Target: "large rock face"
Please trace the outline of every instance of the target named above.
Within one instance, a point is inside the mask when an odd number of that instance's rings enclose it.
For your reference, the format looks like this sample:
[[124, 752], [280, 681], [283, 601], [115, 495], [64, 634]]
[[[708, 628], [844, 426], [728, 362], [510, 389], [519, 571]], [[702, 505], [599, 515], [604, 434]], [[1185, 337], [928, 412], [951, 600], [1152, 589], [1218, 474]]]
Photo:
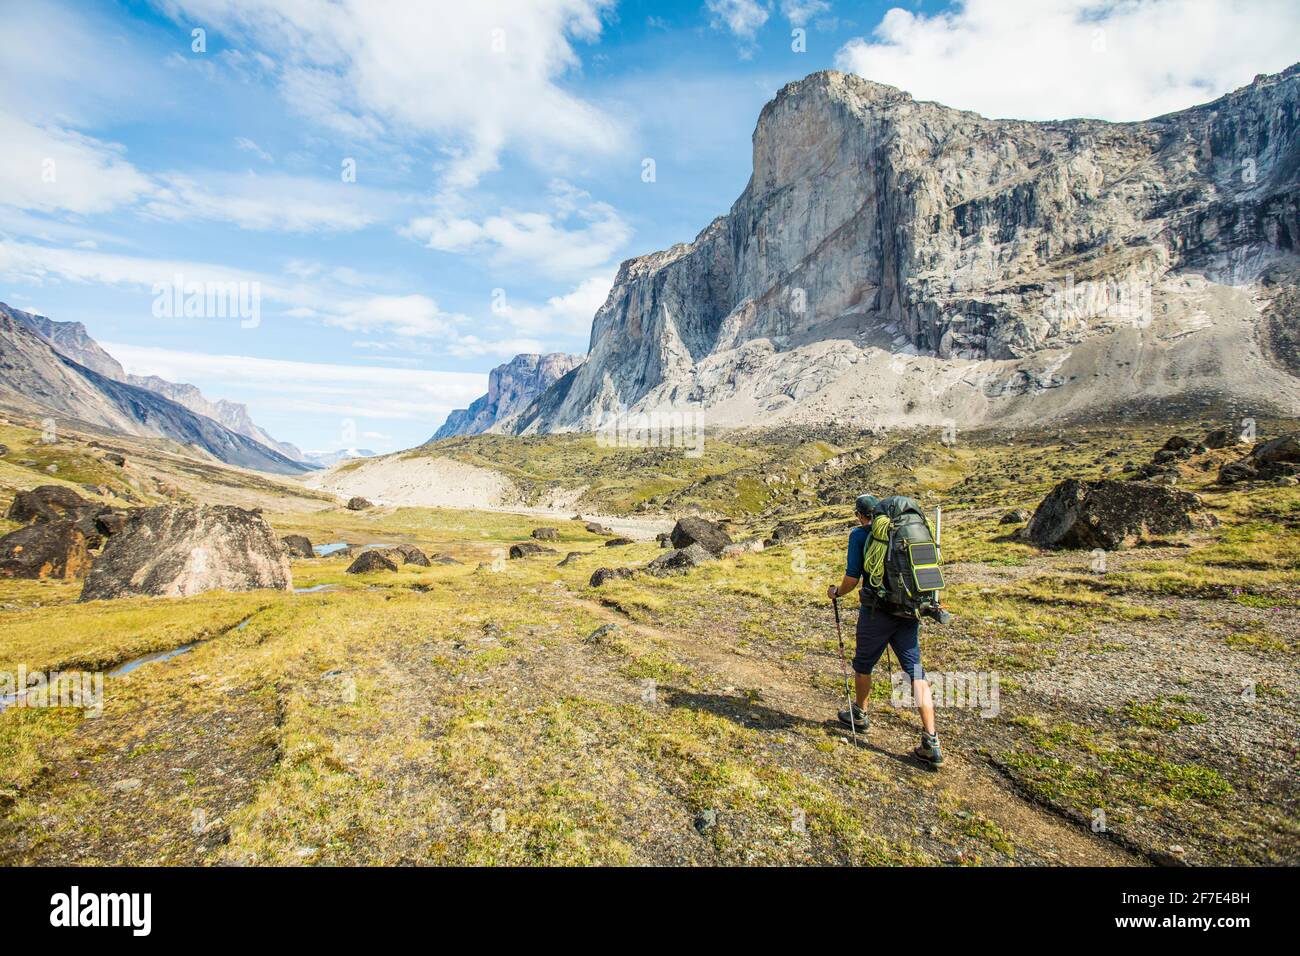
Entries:
[[477, 434], [488, 431], [526, 408], [544, 391], [583, 361], [583, 357], [564, 353], [520, 354], [507, 363], [494, 368], [489, 374], [488, 393], [471, 404], [469, 408], [453, 411], [430, 440], [434, 441], [459, 435]]
[[266, 588], [287, 591], [291, 586], [290, 565], [281, 543], [260, 514], [231, 506], [209, 506], [194, 508], [164, 506], [131, 510], [124, 530], [111, 537], [89, 572], [81, 597], [82, 601], [133, 596], [185, 596], [216, 589], [239, 591]]
[[1101, 481], [1091, 482], [1069, 479], [1057, 485], [1039, 505], [1025, 529], [1025, 536], [1039, 547], [1113, 550], [1132, 546], [1145, 538], [1186, 532], [1212, 523], [1212, 519], [1200, 512], [1201, 504], [1197, 495], [1158, 485], [1134, 481]]
[[1300, 411], [1300, 382], [1258, 334], [1295, 289], [1300, 197], [1300, 68], [1295, 67], [1203, 106], [1140, 123], [996, 121], [914, 99], [904, 92], [842, 73], [822, 72], [786, 86], [763, 110], [753, 137], [753, 176], [738, 201], [692, 241], [625, 262], [593, 323], [588, 361], [550, 388], [510, 425], [518, 433], [591, 428], [621, 413], [704, 411], [709, 425], [847, 418], [866, 424], [974, 423], [1073, 415], [1146, 397], [1167, 405], [1225, 395], [1292, 414]]

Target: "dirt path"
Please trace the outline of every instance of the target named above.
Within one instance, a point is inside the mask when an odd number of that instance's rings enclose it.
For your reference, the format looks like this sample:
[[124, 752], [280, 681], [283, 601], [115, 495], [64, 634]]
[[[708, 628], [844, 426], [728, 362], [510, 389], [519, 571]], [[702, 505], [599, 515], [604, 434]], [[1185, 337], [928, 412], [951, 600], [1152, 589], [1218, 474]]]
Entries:
[[[887, 707], [875, 707], [871, 728], [860, 745], [878, 754], [881, 770], [901, 777], [910, 786], [937, 791], [989, 819], [1011, 835], [1017, 845], [1030, 848], [1047, 862], [1060, 865], [1114, 866], [1143, 865], [1145, 861], [1112, 842], [1093, 835], [1018, 794], [996, 770], [972, 754], [979, 741], [966, 739], [965, 731], [955, 725], [945, 731], [947, 749], [943, 770], [936, 774], [908, 755], [917, 742], [918, 718]], [[808, 722], [825, 722], [835, 705], [820, 688], [810, 688], [808, 678], [798, 679], [769, 660], [750, 659], [712, 644], [704, 638], [637, 622], [615, 607], [569, 594], [571, 602], [604, 619], [650, 639], [669, 644], [698, 670], [712, 675], [722, 684], [759, 691], [765, 704]]]

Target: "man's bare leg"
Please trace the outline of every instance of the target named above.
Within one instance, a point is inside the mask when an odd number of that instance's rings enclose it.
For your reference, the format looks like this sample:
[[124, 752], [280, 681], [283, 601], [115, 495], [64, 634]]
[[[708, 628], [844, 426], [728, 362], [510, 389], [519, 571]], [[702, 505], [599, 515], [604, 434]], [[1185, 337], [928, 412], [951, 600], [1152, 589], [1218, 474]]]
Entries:
[[927, 680], [913, 680], [913, 687], [914, 699], [917, 703], [924, 730], [931, 735], [936, 733], [935, 713], [933, 699], [930, 687]]
[[859, 708], [866, 708], [867, 702], [870, 695], [872, 684], [872, 675], [854, 672], [856, 697], [856, 703]]

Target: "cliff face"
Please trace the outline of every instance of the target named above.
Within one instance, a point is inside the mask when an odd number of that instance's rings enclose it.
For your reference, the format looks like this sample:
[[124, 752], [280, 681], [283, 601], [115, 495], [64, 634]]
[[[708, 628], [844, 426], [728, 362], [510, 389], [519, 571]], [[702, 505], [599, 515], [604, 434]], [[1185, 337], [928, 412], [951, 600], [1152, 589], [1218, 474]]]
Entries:
[[493, 369], [489, 374], [488, 392], [465, 409], [453, 411], [430, 440], [434, 441], [454, 436], [476, 434], [491, 430], [525, 409], [543, 392], [567, 373], [582, 363], [584, 357], [561, 353], [517, 355], [509, 362]]
[[1041, 417], [1126, 401], [1230, 394], [1256, 407], [1300, 410], [1296, 379], [1259, 336], [1278, 289], [1295, 289], [1300, 199], [1300, 66], [1202, 106], [1139, 123], [1002, 121], [914, 100], [906, 93], [850, 75], [822, 72], [787, 86], [762, 110], [753, 139], [753, 176], [737, 202], [690, 243], [625, 262], [593, 325], [588, 361], [513, 423], [517, 432], [591, 428], [611, 414], [697, 409], [716, 425], [854, 416], [885, 424], [949, 420], [972, 423], [999, 416]]

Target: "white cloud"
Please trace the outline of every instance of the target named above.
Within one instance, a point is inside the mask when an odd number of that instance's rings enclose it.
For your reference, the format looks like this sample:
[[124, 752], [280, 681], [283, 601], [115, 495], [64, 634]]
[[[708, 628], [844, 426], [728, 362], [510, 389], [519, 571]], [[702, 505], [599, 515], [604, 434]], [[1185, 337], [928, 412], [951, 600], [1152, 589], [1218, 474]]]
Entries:
[[439, 251], [461, 253], [480, 251], [490, 255], [498, 266], [520, 265], [549, 274], [575, 275], [606, 265], [631, 238], [631, 227], [613, 207], [566, 183], [552, 182], [548, 208], [543, 211], [524, 211], [505, 209], [480, 221], [452, 215], [436, 215], [413, 219], [401, 234]]
[[307, 117], [351, 137], [377, 137], [381, 132], [431, 134], [451, 140], [454, 147], [445, 185], [458, 189], [471, 185], [497, 165], [499, 153], [509, 145], [573, 155], [614, 150], [624, 138], [622, 124], [564, 89], [558, 81], [581, 66], [572, 42], [598, 39], [609, 0], [482, 0], [438, 5], [436, 13], [422, 0], [383, 3], [315, 0], [170, 0], [167, 6], [179, 23], [202, 22], [253, 41], [281, 65], [279, 74], [286, 100]]
[[263, 149], [254, 141], [246, 137], [235, 137], [235, 144], [237, 148], [243, 151], [249, 152], [268, 163], [274, 163], [275, 159], [272, 155]]
[[769, 17], [769, 6], [757, 0], [707, 0], [706, 5], [715, 27], [727, 29], [739, 39], [748, 41], [753, 39], [760, 28], [765, 24]]
[[345, 232], [367, 227], [397, 212], [399, 198], [354, 183], [281, 175], [249, 174], [203, 173], [200, 178], [178, 173], [161, 175], [156, 189], [144, 205], [145, 212], [156, 217], [176, 221], [192, 219], [229, 222], [247, 230], [295, 232]]
[[0, 164], [0, 206], [47, 212], [62, 211], [80, 214], [101, 213], [134, 201], [152, 189], [151, 180], [125, 160], [120, 146], [54, 126], [39, 126], [0, 110], [0, 138], [5, 154]]
[[607, 300], [615, 274], [611, 271], [587, 278], [569, 293], [552, 297], [543, 305], [513, 306], [507, 301], [500, 314], [517, 332], [537, 336], [545, 336], [551, 340], [580, 337], [585, 338], [589, 335], [593, 318], [596, 312]]
[[782, 0], [780, 7], [782, 13], [790, 23], [796, 26], [803, 26], [814, 16], [828, 12], [831, 8], [830, 3], [825, 0]]
[[216, 355], [106, 342], [101, 344], [133, 374], [161, 376], [171, 381], [193, 382], [203, 387], [218, 382], [221, 393], [236, 395], [256, 411], [259, 406], [291, 412], [352, 418], [437, 422], [454, 408], [464, 407], [484, 391], [484, 376], [480, 373], [441, 372], [391, 367], [363, 367], [325, 363], [312, 363], [233, 355]]
[[1300, 7], [1291, 0], [1132, 0], [1101, 5], [1094, 0], [1040, 0], [1032, 4], [1008, 3], [1003, 0], [967, 0], [951, 10], [929, 16], [891, 8], [869, 38], [855, 38], [838, 51], [837, 67], [908, 91], [916, 97], [997, 117], [1048, 119], [1084, 116], [1116, 120], [1143, 119], [1191, 106], [1249, 82], [1257, 73], [1277, 71], [1293, 63], [1300, 46]]

